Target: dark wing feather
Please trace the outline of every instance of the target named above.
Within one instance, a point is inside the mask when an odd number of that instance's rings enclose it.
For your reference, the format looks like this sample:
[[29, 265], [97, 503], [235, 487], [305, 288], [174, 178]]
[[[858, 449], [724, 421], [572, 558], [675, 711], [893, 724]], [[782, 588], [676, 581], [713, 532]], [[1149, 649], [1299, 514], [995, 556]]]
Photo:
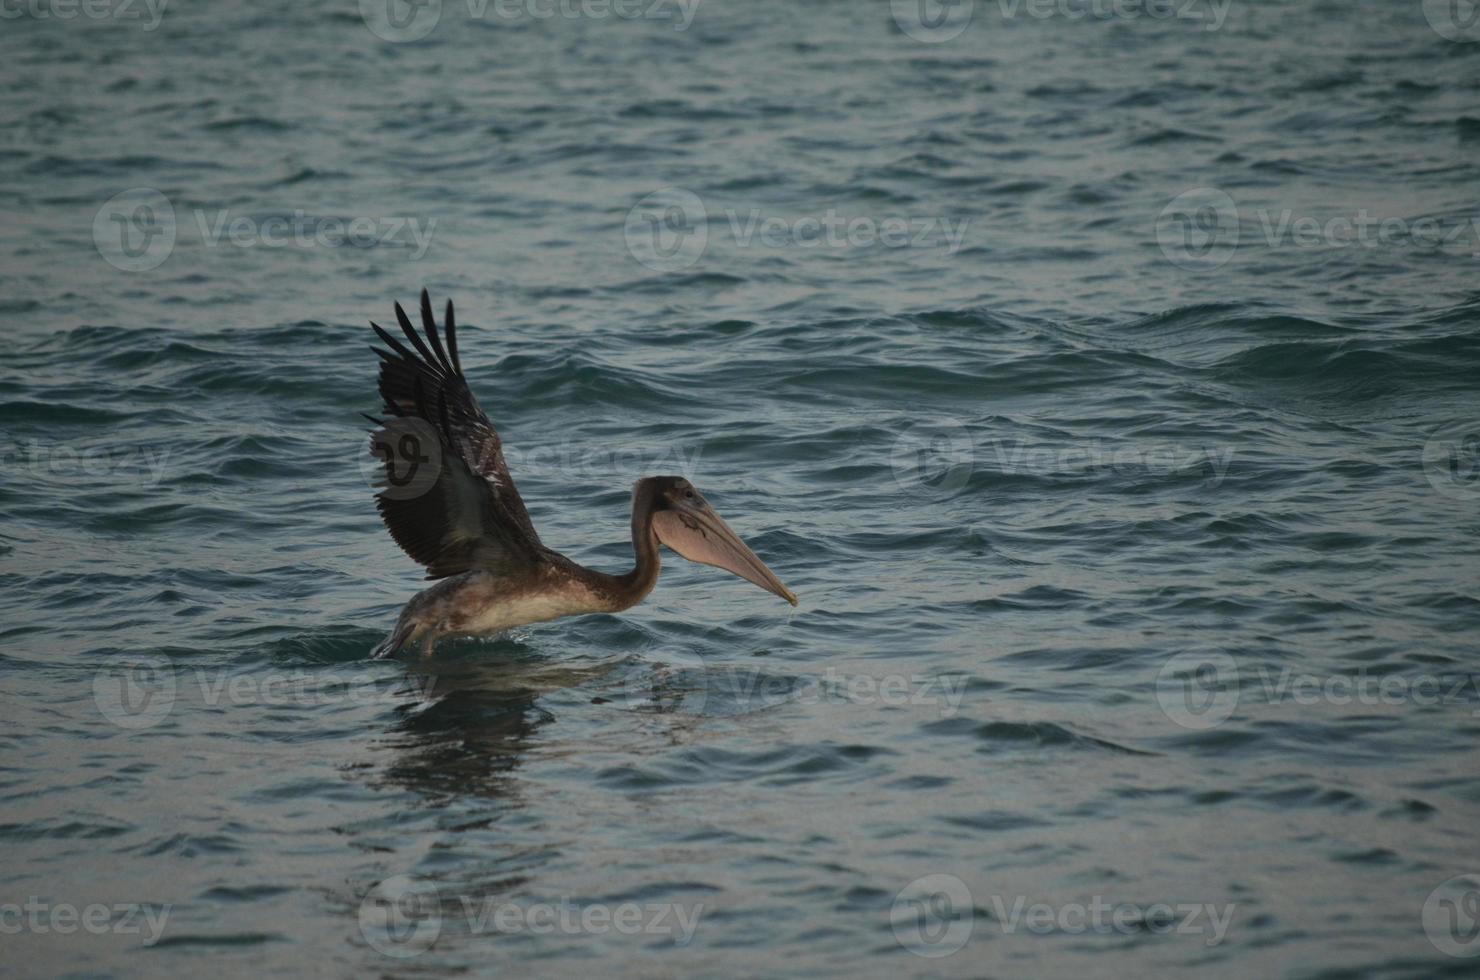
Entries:
[[440, 578], [478, 568], [507, 573], [541, 563], [546, 555], [506, 466], [498, 434], [473, 397], [458, 360], [452, 304], [447, 305], [445, 346], [434, 321], [428, 293], [422, 290], [421, 311], [424, 341], [398, 303], [394, 312], [408, 345], [377, 325], [371, 325], [390, 351], [373, 348], [380, 359], [379, 388], [387, 416], [372, 435], [372, 450], [382, 461], [385, 479], [377, 494], [377, 507], [393, 538], [411, 558], [426, 566], [428, 578]]

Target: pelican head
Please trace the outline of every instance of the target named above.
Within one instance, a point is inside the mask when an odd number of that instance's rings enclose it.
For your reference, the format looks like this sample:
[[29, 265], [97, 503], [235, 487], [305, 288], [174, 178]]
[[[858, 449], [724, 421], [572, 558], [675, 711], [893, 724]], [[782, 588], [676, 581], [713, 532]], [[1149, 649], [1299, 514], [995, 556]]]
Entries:
[[796, 605], [797, 598], [733, 531], [689, 480], [678, 476], [647, 477], [639, 483], [636, 498], [650, 500], [651, 527], [659, 542], [686, 559], [726, 570]]

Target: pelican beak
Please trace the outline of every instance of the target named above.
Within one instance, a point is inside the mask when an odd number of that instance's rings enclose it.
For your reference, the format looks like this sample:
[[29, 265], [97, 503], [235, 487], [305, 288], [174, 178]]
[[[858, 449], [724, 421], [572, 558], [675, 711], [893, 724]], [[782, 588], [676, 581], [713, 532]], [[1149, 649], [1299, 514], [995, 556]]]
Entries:
[[799, 600], [752, 551], [703, 498], [695, 494], [695, 499], [674, 501], [669, 509], [656, 512], [653, 517], [653, 528], [660, 542], [688, 560], [724, 569], [784, 599], [795, 607]]

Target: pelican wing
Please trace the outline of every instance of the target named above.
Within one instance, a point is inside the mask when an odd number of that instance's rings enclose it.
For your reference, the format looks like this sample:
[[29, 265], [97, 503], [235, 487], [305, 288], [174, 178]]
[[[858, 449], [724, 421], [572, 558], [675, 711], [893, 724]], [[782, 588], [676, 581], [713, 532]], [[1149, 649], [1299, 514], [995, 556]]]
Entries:
[[471, 393], [459, 361], [453, 307], [449, 300], [445, 316], [445, 346], [433, 317], [428, 292], [421, 291], [422, 338], [398, 303], [395, 311], [405, 342], [371, 323], [388, 350], [373, 348], [380, 358], [379, 389], [388, 419], [371, 419], [379, 425], [372, 436], [372, 453], [382, 461], [384, 479], [377, 491], [377, 507], [394, 540], [412, 559], [427, 567], [427, 578], [436, 579], [480, 568], [504, 573], [543, 562], [544, 551], [506, 466], [499, 436]]

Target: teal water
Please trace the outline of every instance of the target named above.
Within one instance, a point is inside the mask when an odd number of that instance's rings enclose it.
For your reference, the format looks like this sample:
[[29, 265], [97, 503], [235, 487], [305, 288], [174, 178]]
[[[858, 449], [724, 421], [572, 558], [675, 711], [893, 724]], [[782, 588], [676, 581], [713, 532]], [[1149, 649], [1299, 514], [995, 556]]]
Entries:
[[[1189, 16], [1037, 14], [980, 0], [933, 28], [885, 2], [647, 4], [642, 17], [507, 15], [442, 0], [424, 38], [381, 40], [375, 5], [178, 3], [157, 18], [59, 17], [28, 4], [0, 32], [10, 83], [0, 95], [0, 310], [9, 348], [0, 367], [0, 692], [0, 964], [17, 975], [532, 975], [1472, 976], [1480, 949], [1480, 653], [1480, 295], [1476, 289], [1480, 42], [1445, 37], [1433, 2], [1182, 4]], [[565, 620], [442, 647], [432, 662], [367, 660], [421, 576], [379, 525], [365, 473], [363, 411], [377, 410], [370, 328], [425, 287], [458, 305], [463, 360], [544, 541], [589, 565], [624, 568], [629, 486], [646, 473], [687, 474], [802, 600], [798, 609], [719, 571], [670, 560], [650, 601], [624, 614]], [[52, 914], [103, 905], [92, 929]]]

